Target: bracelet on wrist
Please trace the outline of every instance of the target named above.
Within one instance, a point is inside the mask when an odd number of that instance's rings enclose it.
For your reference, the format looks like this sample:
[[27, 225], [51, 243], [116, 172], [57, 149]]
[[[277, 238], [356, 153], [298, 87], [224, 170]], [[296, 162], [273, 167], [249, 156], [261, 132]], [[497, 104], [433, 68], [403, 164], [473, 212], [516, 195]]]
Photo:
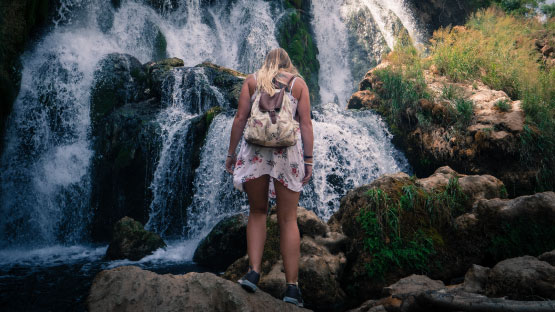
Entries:
[[311, 159], [314, 157], [311, 155], [304, 155], [304, 159]]
[[307, 166], [313, 166], [313, 163], [309, 163], [305, 162], [304, 165]]
[[229, 158], [230, 157], [234, 157], [234, 154], [228, 154], [227, 157]]

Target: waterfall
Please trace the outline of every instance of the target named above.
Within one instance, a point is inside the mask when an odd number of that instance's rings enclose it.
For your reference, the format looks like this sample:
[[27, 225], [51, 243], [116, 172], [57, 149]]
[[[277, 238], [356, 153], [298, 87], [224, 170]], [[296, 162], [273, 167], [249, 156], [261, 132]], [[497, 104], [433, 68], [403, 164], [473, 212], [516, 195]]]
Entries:
[[167, 86], [161, 102], [168, 107], [162, 111], [156, 119], [161, 126], [163, 142], [162, 148], [152, 182], [150, 187], [153, 193], [153, 199], [150, 205], [149, 219], [145, 227], [162, 235], [166, 234], [169, 228], [177, 229], [179, 233], [184, 226], [186, 202], [185, 198], [187, 186], [192, 178], [191, 165], [191, 156], [193, 152], [193, 138], [190, 134], [193, 118], [198, 116], [214, 106], [224, 106], [224, 100], [222, 95], [215, 87], [210, 86], [204, 73], [204, 67], [174, 69], [166, 82]]
[[354, 90], [354, 80], [351, 74], [349, 60], [349, 48], [347, 38], [347, 30], [340, 16], [341, 1], [322, 0], [320, 1], [312, 1], [313, 20], [312, 25], [314, 30], [316, 42], [319, 49], [318, 59], [320, 64], [319, 82], [320, 88], [320, 95], [322, 103], [335, 102], [345, 106], [347, 102]]
[[[90, 92], [98, 62], [106, 55], [114, 52], [131, 54], [142, 63], [165, 57], [177, 57], [184, 60], [185, 67], [172, 69], [162, 88], [161, 108], [157, 120], [160, 127], [162, 145], [153, 178], [149, 186], [152, 195], [146, 227], [163, 235], [198, 239], [224, 216], [247, 210], [246, 195], [233, 189], [230, 176], [224, 172], [224, 161], [234, 112], [224, 100], [220, 91], [209, 83], [204, 68], [191, 66], [207, 61], [249, 73], [260, 67], [268, 49], [277, 47], [276, 26], [284, 11], [283, 5], [261, 0], [212, 1], [208, 3], [198, 0], [157, 1], [162, 7], [152, 7], [142, 0], [122, 0], [118, 8], [103, 0], [61, 0], [52, 29], [22, 56], [23, 71], [21, 89], [8, 121], [4, 150], [0, 161], [0, 234], [3, 246], [33, 244], [51, 246], [57, 244], [76, 244], [87, 241], [87, 230], [92, 214], [89, 202], [91, 183], [91, 159], [93, 155], [90, 130]], [[391, 137], [380, 117], [371, 112], [355, 112], [343, 110], [363, 72], [380, 60], [401, 28], [405, 27], [413, 38], [419, 38], [418, 27], [401, 0], [381, 4], [372, 0], [312, 1], [312, 26], [319, 51], [321, 103], [314, 103], [315, 157], [314, 177], [301, 196], [301, 205], [316, 212], [325, 221], [339, 208], [339, 199], [350, 189], [370, 182], [381, 174], [400, 171], [411, 172], [406, 160], [391, 144]], [[190, 140], [196, 122], [213, 106], [220, 106], [225, 110], [212, 121], [201, 150], [198, 169], [191, 166], [192, 144]], [[368, 17], [368, 23], [357, 32], [352, 26], [353, 18]], [[186, 189], [192, 187], [191, 195]]]

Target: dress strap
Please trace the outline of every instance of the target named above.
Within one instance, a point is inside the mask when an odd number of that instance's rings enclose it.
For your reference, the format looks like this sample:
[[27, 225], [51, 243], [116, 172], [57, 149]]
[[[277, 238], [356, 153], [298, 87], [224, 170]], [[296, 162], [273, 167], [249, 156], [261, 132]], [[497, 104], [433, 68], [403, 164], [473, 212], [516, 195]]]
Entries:
[[297, 78], [296, 75], [292, 81], [291, 88], [290, 86], [289, 93], [292, 94], [292, 89], [293, 91], [294, 84]]

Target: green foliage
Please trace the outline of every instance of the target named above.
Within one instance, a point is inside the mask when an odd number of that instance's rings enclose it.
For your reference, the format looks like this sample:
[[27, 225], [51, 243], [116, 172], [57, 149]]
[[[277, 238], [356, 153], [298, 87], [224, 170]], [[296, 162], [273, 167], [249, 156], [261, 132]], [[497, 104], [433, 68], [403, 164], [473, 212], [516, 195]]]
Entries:
[[400, 72], [394, 71], [388, 68], [377, 70], [375, 72], [379, 80], [383, 82], [383, 88], [380, 89], [379, 94], [383, 100], [387, 101], [389, 109], [387, 113], [393, 122], [397, 124], [398, 127], [403, 127], [402, 113], [405, 113], [407, 108], [411, 108], [418, 112], [421, 108], [417, 103], [420, 98], [427, 98], [430, 96], [422, 91], [422, 87], [419, 86], [417, 82], [404, 78]]
[[282, 21], [278, 26], [278, 34], [277, 38], [281, 47], [287, 51], [293, 63], [297, 68], [309, 87], [312, 102], [317, 102], [319, 94], [318, 78], [319, 64], [317, 57], [318, 51], [315, 43], [310, 32], [310, 25], [308, 21], [302, 18], [300, 13], [296, 11], [291, 11], [287, 16], [283, 17]]
[[511, 109], [511, 105], [510, 105], [508, 100], [506, 99], [500, 99], [502, 100], [498, 100], [494, 105], [496, 108], [503, 112], [507, 112]]
[[555, 237], [555, 228], [548, 218], [543, 222], [524, 217], [498, 225], [494, 235], [490, 235], [488, 252], [491, 254], [495, 261], [525, 255], [530, 255], [537, 256], [543, 252], [555, 249], [555, 240], [546, 238], [551, 238]]
[[356, 220], [364, 231], [363, 244], [364, 249], [371, 257], [371, 261], [365, 264], [366, 271], [371, 278], [382, 280], [385, 274], [397, 268], [414, 272], [426, 272], [429, 264], [430, 257], [436, 253], [435, 244], [443, 245], [443, 239], [436, 229], [452, 223], [455, 217], [463, 213], [466, 202], [468, 198], [462, 191], [459, 185], [457, 177], [452, 177], [446, 187], [438, 190], [427, 191], [417, 186], [413, 182], [400, 186], [400, 193], [391, 196], [386, 192], [378, 188], [370, 189], [367, 193], [369, 200], [368, 206], [362, 208]]
[[459, 117], [458, 121], [463, 125], [465, 126], [469, 124], [473, 116], [473, 107], [474, 105], [472, 100], [468, 100], [463, 98], [459, 98], [455, 100], [455, 106], [458, 113], [458, 117]]
[[555, 17], [555, 3], [551, 3], [553, 4], [545, 4], [541, 6], [541, 10], [549, 19]]
[[472, 7], [477, 8], [485, 8], [490, 6], [495, 5], [507, 13], [514, 15], [522, 16], [529, 15], [534, 15], [536, 10], [541, 4], [545, 3], [545, 0], [487, 0], [483, 1], [475, 0], [471, 0]]
[[[546, 63], [533, 43], [537, 40], [543, 40], [555, 37], [555, 28], [551, 22], [543, 24], [532, 18], [522, 17], [528, 13], [527, 7], [536, 7], [541, 1], [496, 1], [499, 6], [481, 10], [471, 16], [464, 27], [458, 26], [436, 30], [432, 39], [431, 56], [432, 61], [441, 73], [447, 75], [452, 81], [460, 81], [469, 79], [480, 80], [491, 88], [504, 91], [513, 99], [520, 99], [522, 108], [526, 115], [526, 125], [521, 136], [520, 155], [523, 166], [540, 169], [537, 176], [536, 191], [553, 190], [555, 186], [555, 110], [555, 67]], [[466, 122], [470, 120], [470, 105], [459, 100], [456, 111]], [[502, 100], [494, 105], [501, 111], [507, 111], [511, 108], [508, 101]], [[451, 98], [451, 91], [445, 90], [446, 97]], [[508, 16], [505, 11], [512, 12]]]
[[461, 92], [460, 88], [457, 88], [457, 86], [453, 84], [444, 84], [442, 88], [442, 96], [443, 98], [448, 100], [452, 100], [456, 99], [460, 97]]
[[385, 192], [379, 189], [372, 189], [367, 193], [373, 203], [371, 209], [367, 207], [363, 208], [357, 220], [361, 225], [365, 233], [365, 238], [363, 242], [364, 250], [370, 254], [372, 258], [371, 262], [365, 264], [368, 275], [372, 278], [383, 280], [385, 274], [395, 267], [424, 272], [427, 268], [429, 256], [434, 254], [433, 243], [432, 239], [424, 235], [422, 231], [417, 231], [407, 238], [402, 238], [400, 230], [399, 206], [394, 204]]

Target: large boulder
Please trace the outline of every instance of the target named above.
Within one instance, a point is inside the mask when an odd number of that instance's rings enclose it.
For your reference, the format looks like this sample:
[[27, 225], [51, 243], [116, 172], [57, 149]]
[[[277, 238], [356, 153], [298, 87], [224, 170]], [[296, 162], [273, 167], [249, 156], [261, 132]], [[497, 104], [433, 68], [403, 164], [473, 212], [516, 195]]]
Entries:
[[225, 218], [217, 223], [211, 231], [199, 244], [193, 256], [193, 261], [204, 266], [212, 268], [216, 270], [224, 270], [235, 261], [245, 255], [247, 246], [246, 237], [246, 229], [248, 218], [245, 214], [238, 214]]
[[522, 300], [537, 300], [540, 298], [551, 299], [555, 299], [555, 267], [548, 263], [531, 256], [525, 256], [521, 257], [508, 259], [500, 262], [491, 269], [486, 287], [486, 293], [488, 296], [495, 297], [507, 296], [511, 299]]
[[142, 224], [128, 217], [123, 217], [114, 227], [113, 234], [113, 238], [109, 245], [106, 254], [107, 260], [126, 259], [136, 261], [152, 253], [157, 249], [165, 247], [166, 244], [158, 234], [145, 230]]
[[555, 247], [555, 242], [544, 238], [555, 236], [555, 219], [552, 206], [555, 201], [552, 192], [540, 193], [530, 196], [524, 196], [510, 200], [499, 198], [505, 196], [504, 185], [500, 180], [490, 175], [466, 175], [458, 173], [448, 167], [440, 167], [432, 176], [420, 179], [401, 173], [383, 175], [369, 184], [351, 190], [342, 198], [339, 210], [329, 219], [328, 226], [335, 231], [342, 231], [351, 241], [346, 253], [347, 261], [342, 280], [342, 287], [348, 287], [355, 304], [379, 296], [384, 286], [410, 274], [425, 274], [434, 279], [449, 280], [463, 275], [472, 263], [489, 266], [503, 259], [530, 254], [536, 256]]
[[91, 119], [94, 129], [101, 119], [109, 114], [117, 108], [131, 102], [138, 102], [145, 99], [144, 91], [147, 85], [147, 75], [141, 63], [134, 57], [128, 54], [112, 53], [107, 55], [100, 61], [94, 74], [94, 80], [91, 92]]
[[395, 295], [398, 296], [402, 295], [418, 293], [426, 291], [432, 291], [436, 290], [445, 289], [445, 286], [443, 282], [438, 280], [433, 280], [426, 276], [413, 274], [407, 277], [401, 279], [395, 283], [389, 286], [384, 288], [384, 294], [391, 296]]
[[[303, 293], [303, 298], [307, 307], [323, 311], [329, 311], [340, 310], [345, 303], [346, 295], [341, 286], [340, 282], [346, 262], [344, 251], [348, 244], [348, 238], [341, 233], [330, 231], [327, 225], [318, 218], [314, 213], [298, 206], [297, 220], [301, 235], [301, 255], [299, 263], [299, 285]], [[259, 287], [277, 298], [282, 298], [285, 291], [285, 276], [283, 262], [280, 257], [279, 242], [279, 232], [275, 210], [271, 214], [267, 221], [268, 234], [262, 261], [262, 272]], [[248, 269], [248, 256], [244, 256], [228, 267], [223, 277], [236, 282]]]
[[294, 305], [276, 299], [262, 291], [258, 291], [253, 294], [247, 292], [238, 284], [219, 277], [211, 273], [190, 273], [183, 275], [175, 275], [169, 274], [161, 275], [132, 266], [123, 266], [114, 269], [101, 271], [94, 279], [87, 300], [87, 307], [89, 312], [128, 311], [138, 312], [143, 311], [196, 311], [200, 312], [213, 311], [268, 311], [303, 311]]
[[491, 269], [489, 268], [474, 264], [470, 268], [465, 275], [464, 279], [463, 288], [466, 292], [482, 294], [485, 292], [485, 288], [488, 280], [489, 273]]
[[555, 266], [555, 250], [551, 250], [553, 251], [546, 252], [540, 255], [538, 258], [540, 261], [544, 261], [549, 263], [554, 266]]
[[94, 131], [93, 146], [95, 153], [92, 162], [92, 176], [91, 205], [95, 212], [92, 222], [92, 236], [95, 241], [106, 241], [110, 239], [111, 230], [116, 222], [124, 216], [128, 216], [143, 223], [148, 222], [149, 204], [152, 199], [152, 190], [148, 187], [153, 178], [156, 163], [161, 145], [160, 126], [155, 120], [159, 112], [159, 103], [154, 97], [149, 100], [137, 103], [130, 103], [116, 109], [104, 118]]

